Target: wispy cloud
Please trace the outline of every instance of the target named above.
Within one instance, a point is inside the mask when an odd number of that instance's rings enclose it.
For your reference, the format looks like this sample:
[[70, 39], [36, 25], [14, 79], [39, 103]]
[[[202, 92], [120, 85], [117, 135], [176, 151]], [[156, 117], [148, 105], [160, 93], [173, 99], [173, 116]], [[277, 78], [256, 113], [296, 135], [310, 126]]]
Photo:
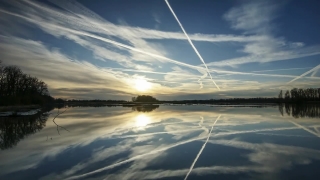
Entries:
[[275, 27], [273, 20], [276, 18], [281, 5], [274, 2], [272, 3], [268, 1], [256, 1], [252, 2], [246, 3], [238, 7], [234, 7], [224, 15], [224, 18], [231, 23], [231, 25], [234, 29], [242, 31], [245, 34], [256, 35], [266, 37], [258, 41], [250, 42], [244, 45], [244, 48], [238, 51], [248, 54], [245, 56], [229, 59], [208, 63], [208, 66], [229, 66], [236, 67], [234, 66], [250, 63], [262, 63], [300, 58], [309, 56], [320, 55], [319, 45], [316, 45], [307, 47], [301, 42], [290, 42], [281, 37], [276, 37], [272, 34]]

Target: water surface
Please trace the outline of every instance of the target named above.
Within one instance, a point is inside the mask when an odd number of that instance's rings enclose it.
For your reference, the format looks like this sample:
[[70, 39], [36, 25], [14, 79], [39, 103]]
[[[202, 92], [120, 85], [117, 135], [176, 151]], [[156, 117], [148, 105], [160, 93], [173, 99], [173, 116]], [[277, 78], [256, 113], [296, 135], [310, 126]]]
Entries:
[[204, 105], [176, 106], [161, 105], [149, 108], [113, 107], [78, 107], [55, 109], [46, 113], [23, 117], [1, 117], [0, 126], [1, 130], [0, 173], [0, 179], [113, 179], [117, 180], [136, 179], [259, 179], [313, 179], [320, 176], [320, 112], [318, 107], [296, 108], [289, 106], [255, 108], [249, 107], [224, 107]]

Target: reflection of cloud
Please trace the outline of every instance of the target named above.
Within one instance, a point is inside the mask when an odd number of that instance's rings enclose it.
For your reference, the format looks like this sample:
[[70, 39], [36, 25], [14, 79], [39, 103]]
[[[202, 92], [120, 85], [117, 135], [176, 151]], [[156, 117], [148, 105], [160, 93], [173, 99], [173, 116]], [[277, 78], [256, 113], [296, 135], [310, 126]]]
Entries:
[[[21, 176], [30, 173], [39, 178], [45, 176], [49, 179], [81, 178], [80, 177], [88, 178], [94, 175], [99, 179], [107, 173], [107, 179], [150, 179], [170, 177], [184, 177], [189, 171], [187, 163], [179, 169], [175, 169], [170, 166], [161, 166], [166, 162], [171, 160], [179, 162], [179, 157], [174, 153], [182, 153], [179, 148], [190, 150], [186, 147], [194, 146], [193, 142], [205, 142], [208, 137], [208, 128], [214, 124], [217, 116], [221, 113], [222, 115], [215, 127], [206, 146], [206, 149], [213, 145], [219, 145], [248, 151], [243, 157], [247, 162], [237, 166], [221, 164], [217, 161], [212, 160], [214, 166], [202, 167], [201, 158], [206, 157], [208, 152], [219, 156], [220, 151], [212, 152], [203, 151], [196, 165], [192, 170], [192, 175], [200, 175], [250, 173], [275, 173], [295, 166], [311, 163], [315, 160], [320, 160], [320, 151], [304, 147], [304, 143], [299, 144], [301, 139], [297, 138], [294, 145], [281, 145], [269, 143], [252, 143], [241, 141], [243, 133], [256, 133], [298, 129], [302, 128], [288, 124], [287, 120], [293, 117], [286, 116], [284, 117], [274, 114], [274, 109], [258, 109], [245, 116], [245, 108], [233, 108], [223, 107], [208, 108], [204, 106], [197, 110], [198, 106], [188, 106], [184, 107], [176, 106], [163, 106], [156, 112], [144, 114], [150, 118], [150, 122], [142, 130], [136, 127], [136, 117], [141, 113], [131, 111], [127, 108], [117, 107], [103, 107], [99, 108], [87, 107], [73, 108], [60, 117], [59, 125], [68, 128], [72, 133], [61, 132], [61, 137], [56, 132], [56, 127], [53, 122], [48, 121], [45, 128], [41, 131], [20, 142], [17, 147], [8, 151], [2, 151], [0, 155], [0, 164], [1, 168], [0, 179], [11, 172]], [[306, 128], [319, 126], [317, 119], [305, 118], [300, 120]], [[43, 171], [49, 166], [55, 167], [55, 163], [64, 168], [50, 175], [51, 170]], [[197, 152], [193, 155], [181, 156], [192, 164]], [[61, 166], [62, 158], [70, 154], [75, 157], [70, 159]], [[237, 135], [237, 140], [230, 140], [230, 135]], [[287, 132], [299, 136], [301, 131]], [[46, 136], [54, 138], [46, 142]], [[284, 138], [295, 138], [293, 135]], [[286, 131], [282, 131], [283, 135], [287, 135]], [[165, 169], [158, 169], [153, 167], [160, 167]], [[21, 152], [22, 148], [27, 150]], [[207, 162], [212, 162], [208, 158]], [[114, 167], [118, 171], [113, 171]]]

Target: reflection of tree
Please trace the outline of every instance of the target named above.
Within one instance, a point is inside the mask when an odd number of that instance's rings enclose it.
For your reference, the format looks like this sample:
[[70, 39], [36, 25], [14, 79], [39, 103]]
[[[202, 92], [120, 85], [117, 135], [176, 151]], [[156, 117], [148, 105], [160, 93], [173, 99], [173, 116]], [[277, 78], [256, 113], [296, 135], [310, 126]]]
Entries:
[[20, 140], [29, 135], [41, 130], [45, 125], [46, 119], [47, 121], [48, 115], [46, 114], [40, 114], [42, 115], [37, 115], [21, 117], [1, 117], [0, 126], [1, 131], [0, 134], [1, 138], [0, 145], [1, 149], [11, 148], [12, 147], [16, 145]]
[[61, 128], [69, 132], [71, 132], [69, 130], [59, 125], [55, 122], [55, 120], [58, 116], [66, 111], [65, 109], [63, 112], [59, 112], [59, 108], [58, 111], [56, 115], [53, 119], [53, 121], [52, 119], [53, 123], [57, 126], [57, 131], [60, 136], [60, 133], [59, 128]]
[[279, 106], [279, 111], [283, 117], [283, 107], [284, 107], [282, 103], [280, 103]]
[[44, 128], [49, 115], [48, 113], [39, 113], [34, 115], [28, 116], [6, 117], [1, 117], [0, 120], [0, 149], [2, 150], [10, 148], [16, 146], [19, 141], [31, 134], [33, 134], [39, 131], [43, 128]]
[[284, 107], [283, 104], [279, 105], [279, 110], [282, 115], [283, 113], [283, 108], [285, 108], [286, 113], [296, 118], [302, 118], [306, 117], [313, 118], [320, 118], [320, 105], [318, 104], [291, 104], [288, 103], [284, 104]]
[[131, 107], [133, 111], [144, 112], [150, 112], [160, 107], [158, 106], [160, 105], [123, 105], [123, 107]]

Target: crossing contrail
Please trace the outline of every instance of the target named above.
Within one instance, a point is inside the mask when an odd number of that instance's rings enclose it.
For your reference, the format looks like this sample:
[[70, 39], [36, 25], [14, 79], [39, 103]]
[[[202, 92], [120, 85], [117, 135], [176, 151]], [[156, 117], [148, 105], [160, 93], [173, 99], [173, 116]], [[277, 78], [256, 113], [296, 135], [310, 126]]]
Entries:
[[219, 91], [220, 89], [218, 85], [217, 85], [213, 79], [207, 66], [205, 62], [200, 54], [192, 42], [187, 33], [180, 22], [178, 18], [171, 7], [168, 1], [169, 0], [165, 0], [165, 1], [169, 8], [171, 12], [175, 18], [182, 30], [187, 38], [188, 41], [200, 59], [204, 65], [211, 79], [214, 84], [218, 89]]
[[316, 70], [320, 69], [320, 64], [310, 70], [306, 72], [295, 78], [288, 82], [286, 83], [288, 84], [303, 77], [308, 74], [314, 71], [318, 71]]
[[208, 141], [214, 126], [219, 119], [221, 115], [219, 115], [212, 126], [207, 138], [205, 142], [201, 148], [199, 152], [193, 162], [187, 174], [184, 179], [185, 180], [187, 179], [193, 168], [195, 164], [200, 156], [206, 145]]
[[[0, 12], [12, 15], [26, 20], [37, 25], [45, 27], [53, 27], [62, 30], [66, 31], [79, 35], [81, 35], [93, 38], [108, 43], [124, 48], [138, 52], [151, 56], [179, 65], [191, 68], [196, 70], [202, 73], [202, 71], [206, 70], [205, 68], [185, 63], [175, 60], [159, 55], [151, 53], [146, 52], [142, 50], [135, 48], [131, 46], [116, 42], [106, 38], [102, 37], [89, 33], [71, 29], [56, 25], [52, 24], [49, 24], [45, 22], [41, 21], [40, 22], [30, 18], [11, 12], [1, 9], [0, 8]], [[235, 71], [231, 71], [217, 70], [211, 69], [210, 72], [233, 74], [247, 75], [262, 76], [277, 77], [296, 78], [293, 81], [297, 78], [301, 78], [304, 76], [295, 77], [297, 76], [287, 75], [263, 74], [251, 73], [239, 72]], [[314, 79], [320, 79], [319, 77], [305, 77], [303, 78]], [[315, 69], [311, 69], [309, 73]], [[205, 77], [204, 75], [200, 78]]]

